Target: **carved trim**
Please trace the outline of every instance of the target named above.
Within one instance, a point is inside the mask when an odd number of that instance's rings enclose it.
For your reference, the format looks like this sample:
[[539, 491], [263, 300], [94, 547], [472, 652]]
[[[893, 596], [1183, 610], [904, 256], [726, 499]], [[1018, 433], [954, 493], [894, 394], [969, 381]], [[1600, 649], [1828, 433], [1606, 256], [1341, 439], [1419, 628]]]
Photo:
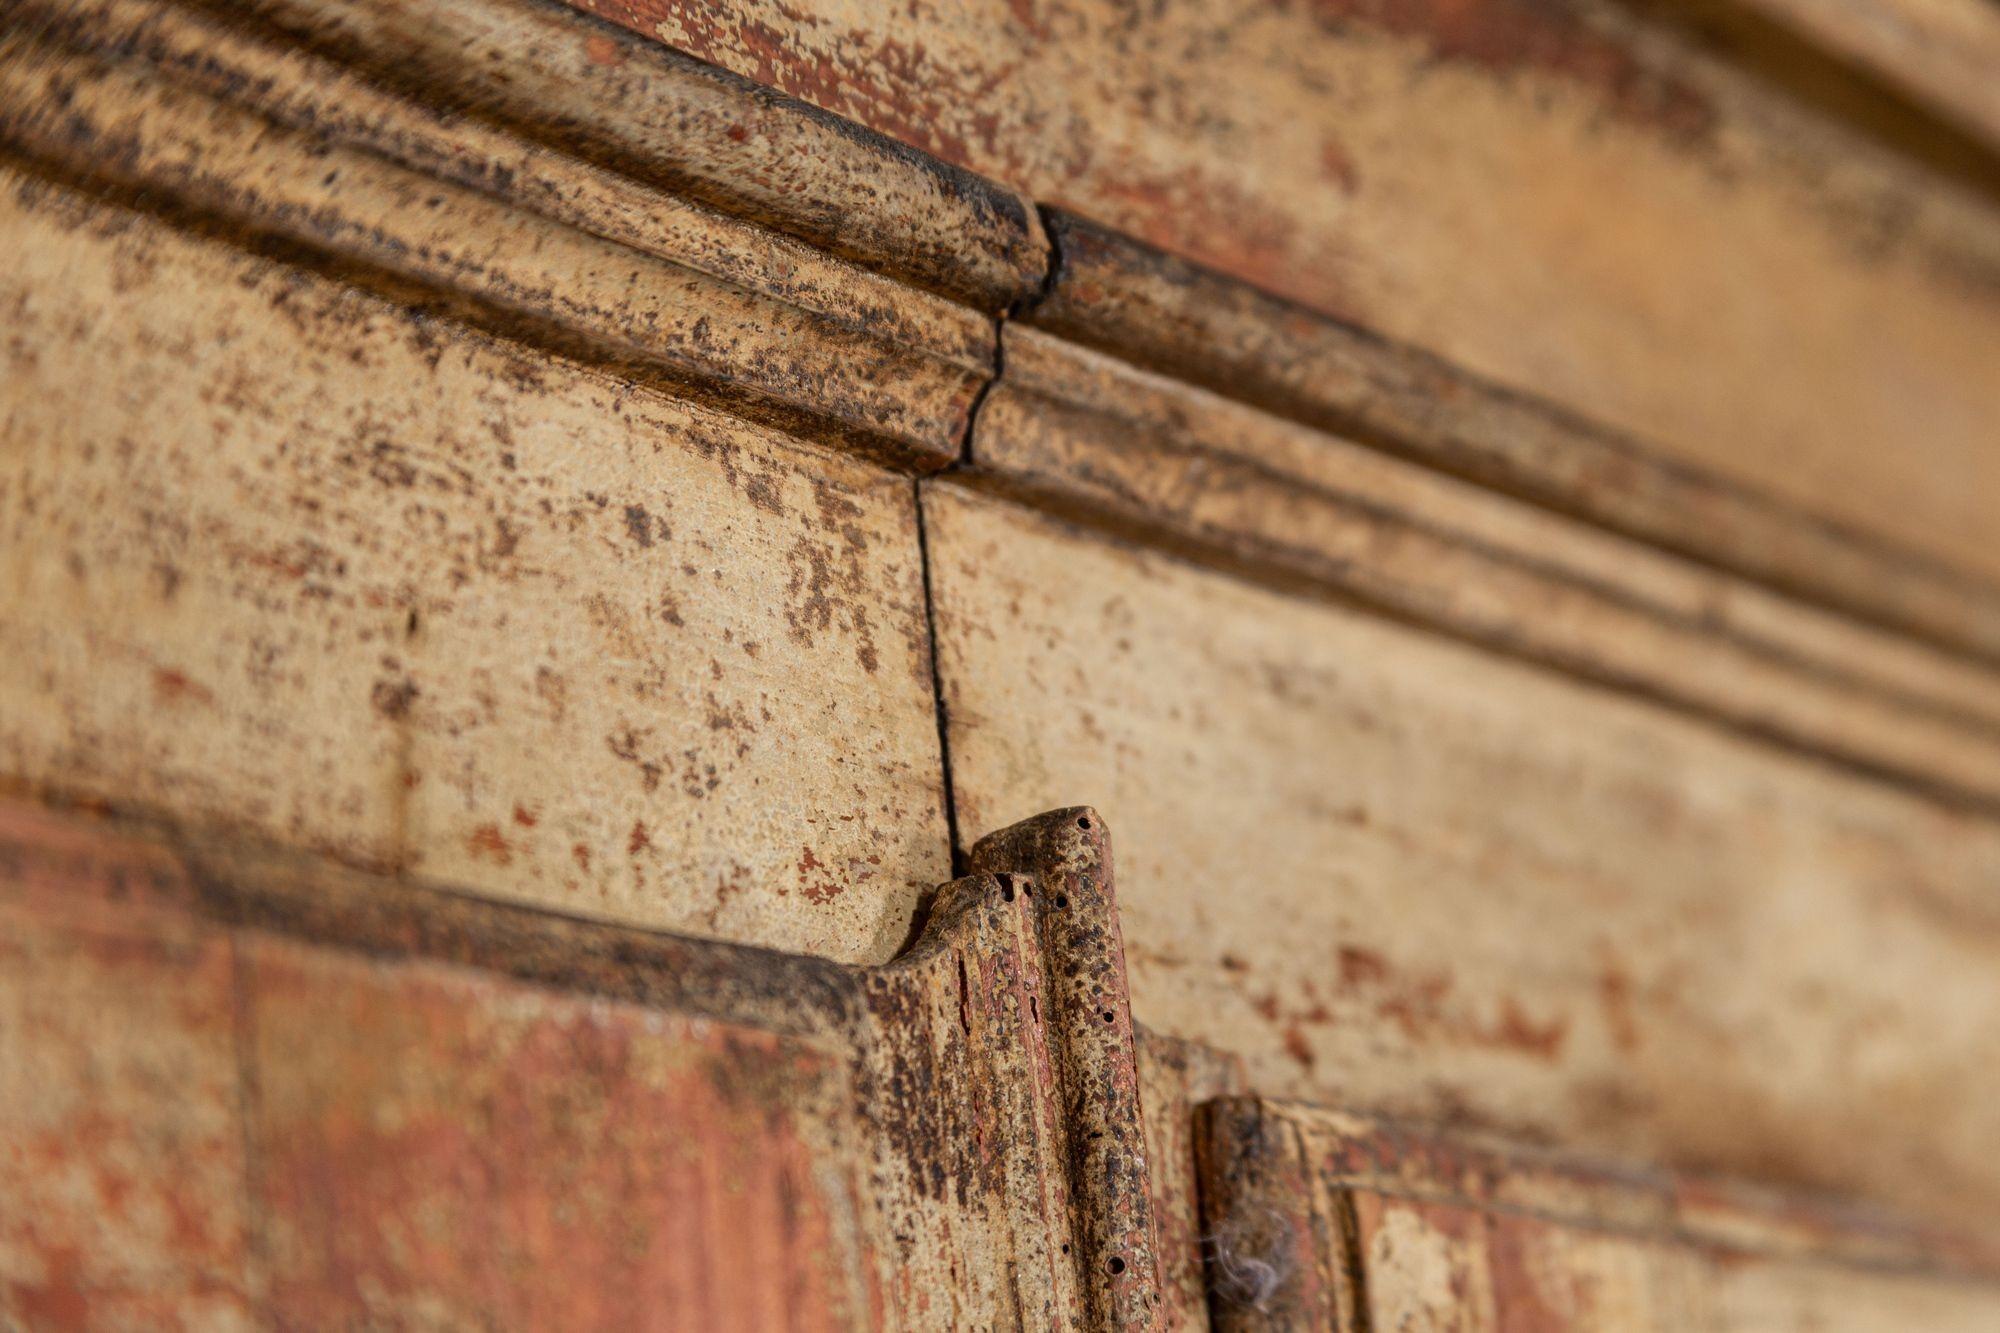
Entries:
[[[2000, 808], [2000, 670], [2000, 602], [1990, 588], [1663, 461], [1583, 421], [1056, 211], [1048, 214], [1063, 260], [1054, 270], [1042, 223], [1020, 195], [596, 20], [538, 0], [256, 0], [217, 11], [188, 0], [22, 0], [0, 25], [0, 155], [178, 221], [813, 439], [921, 472], [971, 459], [974, 482], [1295, 591], [1355, 599], [1388, 614], [1692, 712], [1961, 804]], [[1032, 306], [1006, 328], [1006, 373], [996, 378], [996, 315]], [[1743, 569], [1807, 600], [1779, 595], [1713, 565]]]
[[989, 835], [974, 845], [969, 863], [976, 872], [1033, 875], [1036, 929], [1050, 987], [1043, 1017], [1059, 1062], [1067, 1136], [1067, 1172], [1077, 1207], [1079, 1277], [1095, 1327], [1152, 1328], [1160, 1310], [1160, 1279], [1145, 1129], [1108, 834], [1100, 815], [1086, 806], [1049, 812]]
[[1665, 460], [1638, 443], [1543, 401], [1493, 385], [1413, 348], [1398, 345], [1057, 210], [1046, 211], [1047, 224], [1060, 256], [1060, 280], [1028, 318], [1038, 328], [1305, 425], [1518, 496], [1704, 562], [1735, 569], [1776, 587], [1942, 645], [2000, 660], [2000, 599], [1990, 585], [1692, 468]]
[[[162, 0], [24, 0], [0, 33], [0, 144], [44, 170], [253, 248], [269, 249], [649, 383], [701, 394], [738, 413], [909, 467], [935, 469], [956, 457], [975, 397], [992, 372], [992, 313], [1040, 281], [1043, 239], [1021, 199], [662, 51], [613, 28], [518, 0], [475, 0], [428, 6], [255, 5], [304, 31], [287, 35]], [[422, 102], [399, 93], [398, 80], [421, 84]]]
[[[1793, 46], [1815, 53], [1825, 70], [1819, 72], [1822, 87], [1855, 70], [1892, 105], [1906, 100], [1914, 125], [1895, 142], [1965, 135], [1967, 148], [1987, 155], [1977, 179], [1991, 188], [1995, 152], [2000, 149], [2000, 93], [1992, 74], [2000, 62], [2000, 15], [1983, 0], [1699, 0], [1679, 0], [1679, 7], [1651, 2], [1662, 14], [1696, 24], [1722, 42], [1732, 55], [1744, 50], [1760, 55], [1774, 46], [1767, 64], [1801, 65]], [[1875, 116], [1900, 129], [1905, 120], [1880, 110]]]
[[1729, 575], [1055, 337], [1039, 328], [1014, 325], [1005, 330], [1006, 371], [984, 400], [971, 460], [978, 483], [1029, 503], [1297, 591], [1350, 598], [1408, 621], [1725, 722], [1759, 738], [1826, 755], [1963, 802], [2000, 807], [2000, 670], [1778, 595]]
[[[1185, 1191], [1200, 1181], [1200, 1241], [1268, 1262], [1281, 1254], [1285, 1297], [1256, 1310], [1212, 1287], [1219, 1326], [1251, 1327], [1307, 1309], [1328, 1318], [1355, 1307], [1363, 1276], [1348, 1250], [1342, 1199], [1356, 1190], [1458, 1205], [1743, 1255], [1923, 1274], [2000, 1276], [2000, 1253], [1972, 1236], [1907, 1226], [1842, 1206], [1718, 1182], [1587, 1165], [1512, 1146], [1485, 1146], [1321, 1108], [1226, 1094], [1194, 1113], [1193, 1138], [1161, 1118], [1189, 1113], [1191, 1101], [1240, 1085], [1226, 1058], [1149, 1035], [1142, 1050], [1131, 1025], [1106, 830], [1088, 807], [1047, 813], [982, 840], [975, 872], [943, 887], [919, 940], [893, 963], [865, 968], [570, 918], [344, 868], [294, 851], [0, 803], [0, 910], [64, 921], [106, 935], [273, 937], [386, 959], [414, 956], [797, 1039], [846, 1068], [839, 1138], [862, 1156], [864, 1246], [883, 1302], [874, 1317], [888, 1327], [936, 1327], [1009, 1310], [1017, 1328], [1151, 1328], [1199, 1323], [1196, 1244], [1161, 1245], [1163, 1214], [1196, 1212]], [[1185, 1163], [1152, 1160], [1162, 1142], [1189, 1153]]]
[[817, 109], [633, 35], [627, 29], [543, 0], [368, 0], [232, 0], [231, 12], [255, 13], [286, 34], [438, 107], [499, 124], [669, 194], [799, 238], [827, 252], [996, 315], [1038, 287], [1046, 265], [1046, 245], [1036, 213], [1018, 193]]

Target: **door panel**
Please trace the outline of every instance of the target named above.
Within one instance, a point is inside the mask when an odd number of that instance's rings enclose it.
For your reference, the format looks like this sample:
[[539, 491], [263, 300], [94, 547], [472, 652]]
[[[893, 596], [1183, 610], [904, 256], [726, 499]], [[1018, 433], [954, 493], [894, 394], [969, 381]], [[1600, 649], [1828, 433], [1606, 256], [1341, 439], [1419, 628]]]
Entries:
[[558, 916], [467, 893], [338, 868], [296, 850], [0, 804], [0, 1058], [0, 1199], [0, 1322], [41, 1326], [291, 1326], [898, 1329], [1152, 1326], [1163, 1310], [1146, 1141], [1105, 829], [1093, 810], [1051, 811], [981, 849], [987, 870], [939, 887], [924, 932], [891, 964], [865, 967]]

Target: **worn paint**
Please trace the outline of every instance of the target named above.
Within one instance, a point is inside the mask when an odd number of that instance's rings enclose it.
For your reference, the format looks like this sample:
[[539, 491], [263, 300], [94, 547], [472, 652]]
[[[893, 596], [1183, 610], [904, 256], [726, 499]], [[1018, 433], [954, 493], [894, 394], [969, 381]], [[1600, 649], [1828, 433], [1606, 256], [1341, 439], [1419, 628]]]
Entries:
[[[0, 37], [9, 786], [163, 821], [168, 832], [0, 813], [9, 1064], [54, 1072], [1, 1101], [0, 1311], [28, 1324], [352, 1320], [692, 1326], [1199, 1326], [1203, 1251], [1313, 1254], [1282, 1265], [1290, 1299], [1353, 1312], [1359, 1291], [1378, 1326], [1642, 1324], [1644, 1248], [1612, 1228], [1666, 1228], [1710, 1304], [1695, 1326], [1785, 1326], [1923, 1312], [1938, 1327], [1987, 1307], [1923, 1274], [1842, 1273], [1829, 1307], [1808, 1280], [1833, 1262], [1903, 1268], [1991, 1259], [1978, 1245], [1677, 1176], [1670, 1188], [1551, 1168], [1521, 1138], [1983, 1216], [1997, 1191], [1984, 1148], [1994, 854], [1986, 826], [1682, 718], [1342, 612], [1053, 531], [950, 485], [925, 484], [936, 601], [908, 475], [969, 459], [974, 483], [1252, 573], [1389, 611], [1942, 790], [1989, 779], [1986, 671], [1386, 457], [1466, 475], [1934, 639], [1980, 647], [1983, 587], [1896, 553], [1897, 540], [1966, 561], [1962, 482], [1880, 470], [1885, 423], [1923, 418], [1927, 468], [1965, 464], [1989, 344], [1990, 219], [1657, 36], [1590, 9], [1333, 4], [1132, 17], [1107, 50], [1089, 5], [1018, 4], [1004, 21], [1101, 64], [1153, 60], [1160, 24], [1223, 34], [1203, 69], [1270, 68], [1270, 39], [1295, 55], [1240, 127], [1205, 113], [1253, 80], [1174, 88], [1134, 123], [1199, 124], [1158, 139], [1190, 174], [1151, 183], [1080, 135], [1066, 181], [1212, 274], [602, 25], [516, 0], [260, 0], [223, 20], [165, 0], [27, 0]], [[1311, 1225], [1233, 1218], [1192, 1186], [1258, 1157], [1190, 1139], [1194, 1102], [1245, 1085], [1189, 1035], [1243, 1046], [1256, 1084], [1495, 1130], [1516, 1142], [1481, 1159], [1416, 1136], [1271, 1137]], [[1071, 808], [981, 841], [951, 885], [945, 791], [966, 830], [1102, 788], [1138, 829], [1133, 982], [1169, 1056], [1136, 1029], [1101, 815]], [[1214, 147], [1285, 107], [1314, 192], [1234, 195]], [[1612, 207], [1661, 289], [1566, 279], [1548, 296], [1549, 256], [1607, 257], [1543, 210]], [[911, 110], [896, 84], [932, 57], [850, 80], [850, 51], [808, 93]], [[1851, 559], [1837, 524], [1856, 478], [1905, 488]], [[1210, 1262], [1218, 1322], [1266, 1311], [1248, 1266]], [[1346, 115], [1298, 115], [1283, 80], [1324, 61]], [[1006, 90], [962, 91], [893, 127], [946, 133]], [[941, 783], [927, 612], [936, 610], [953, 772]], [[1744, 382], [1745, 329], [1793, 335], [1796, 355]], [[1844, 361], [1863, 325], [1925, 364]], [[1383, 145], [1410, 124], [1473, 125], [1462, 145]], [[993, 117], [951, 153], [1012, 152], [1018, 127]], [[649, 934], [637, 925], [811, 950], [836, 961]], [[1445, 233], [1376, 202], [1423, 185]], [[1246, 275], [1360, 320], [1357, 327], [1256, 292]], [[1737, 293], [1703, 267], [1757, 262], [1769, 279]], [[759, 76], [782, 82], [810, 42], [772, 45]], [[1503, 188], [1531, 152], [1542, 191]]]
[[[5, 227], [22, 262], [6, 278], [6, 565], [3, 767], [15, 779], [205, 824], [250, 827], [363, 864], [400, 867], [559, 908], [852, 957], [886, 957], [904, 940], [917, 895], [946, 870], [918, 555], [908, 482], [677, 399], [646, 393], [11, 175]], [[96, 368], [93, 383], [57, 373], [56, 347]], [[799, 879], [802, 844], [828, 872]]]
[[1108, 829], [1094, 808], [1064, 808], [989, 834], [974, 845], [969, 862], [976, 871], [1033, 875], [1036, 930], [1044, 954], [1062, 964], [1050, 978], [1041, 1015], [1062, 1068], [1068, 1173], [1080, 1216], [1076, 1260], [1091, 1322], [1100, 1327], [1151, 1328], [1161, 1320], [1161, 1278], [1146, 1139]]
[[1967, 803], [2000, 805], [2000, 671], [1772, 594], [1754, 584], [1604, 533], [1172, 381], [1018, 327], [1007, 330], [1007, 373], [983, 402], [972, 476], [995, 490], [1286, 588], [1347, 596], [1518, 656], [1715, 717], [1749, 733], [1830, 755]]
[[0, 1202], [0, 1323], [19, 1328], [247, 1329], [254, 1326], [249, 1260], [252, 1218], [242, 1191], [246, 1147], [238, 1128], [233, 953], [225, 933], [181, 920], [169, 909], [185, 878], [172, 858], [141, 842], [74, 828], [11, 806], [0, 846]]
[[[351, 1317], [707, 1327], [1105, 1326], [1202, 1326], [1179, 1297], [1193, 1257], [1158, 1221], [1192, 1206], [1147, 1151], [1182, 1140], [1146, 1124], [1235, 1079], [1198, 1050], [1155, 1046], [1142, 1063], [1127, 1019], [1102, 816], [1057, 810], [983, 842], [983, 858], [1039, 866], [955, 880], [914, 948], [888, 967], [862, 968], [573, 920], [405, 885], [242, 840], [189, 839], [11, 804], [0, 806], [0, 912], [9, 920], [9, 1060], [44, 1073], [0, 1095], [10, 1188], [40, 1201], [0, 1230], [4, 1309], [37, 1325]], [[1697, 1296], [1728, 1316], [1718, 1327], [1808, 1327], [1830, 1264], [1869, 1319], [1923, 1309], [1954, 1328], [1991, 1315], [1992, 1290], [1947, 1274], [1993, 1271], [1996, 1251], [1969, 1235], [1920, 1230], [1805, 1200], [1456, 1143], [1342, 1114], [1233, 1097], [1205, 1109], [1192, 1148], [1212, 1310], [1224, 1328], [1367, 1305], [1377, 1327], [1624, 1327]], [[1217, 1285], [1252, 1262], [1282, 1275], [1270, 1289]], [[189, 1161], [212, 1198], [191, 1208]], [[1184, 1089], [1142, 1108], [1140, 1087]], [[77, 1021], [116, 1023], [84, 1043]]]
[[1983, 576], [2000, 574], [1990, 533], [1997, 466], [1988, 447], [2000, 365], [2000, 226], [1991, 204], [1825, 108], [1790, 99], [1674, 29], [1610, 4], [1382, 0], [1132, 7], [1087, 0], [806, 6], [763, 0], [719, 6], [672, 0], [578, 0], [591, 11], [1127, 233], [1601, 422], [1655, 452]]
[[[951, 454], [985, 367], [969, 312], [854, 270], [821, 259], [799, 264], [792, 248], [635, 180], [500, 133], [458, 134], [447, 114], [384, 95], [345, 68], [242, 37], [221, 38], [193, 17], [143, 0], [106, 0], [104, 15], [57, 6], [34, 39], [11, 41], [0, 79], [12, 95], [0, 135], [38, 163], [258, 242], [281, 241], [358, 280], [431, 289], [469, 319], [611, 365], [631, 380], [695, 389], [751, 416], [900, 461], [933, 467]], [[880, 304], [905, 312], [879, 328], [868, 312]], [[174, 77], [192, 65], [199, 79]]]
[[431, 966], [383, 965], [298, 944], [257, 939], [244, 944], [246, 1022], [256, 1077], [249, 1132], [256, 1151], [268, 1313], [277, 1322], [382, 1324], [422, 1311], [441, 1322], [598, 1328], [825, 1329], [858, 1326], [866, 1314], [854, 1149], [839, 1125], [843, 1095], [838, 1060], [765, 1033], [503, 986]]
[[[1124, 989], [1102, 831], [1078, 838], [1038, 875], [981, 873], [944, 886], [921, 938], [895, 962], [872, 969], [583, 921], [383, 879], [273, 846], [54, 817], [17, 802], [0, 804], [0, 899], [16, 963], [0, 988], [11, 1062], [47, 1076], [6, 1085], [0, 1116], [20, 1151], [0, 1161], [1, 1179], [43, 1205], [0, 1228], [0, 1308], [63, 1326], [150, 1309], [158, 1319], [504, 1322], [683, 1327], [1089, 1327], [1116, 1308], [1151, 1326], [1155, 1246], [1132, 1028], [1099, 1017]], [[1025, 856], [1087, 812], [1068, 809], [999, 839]], [[207, 1193], [159, 1197], [164, 1160], [177, 1180]], [[118, 1029], [83, 1041], [92, 1014]]]
[[[1291, 533], [1294, 547], [1334, 541], [1324, 517], [1315, 525], [1296, 512], [1333, 492], [1356, 498], [1341, 522], [1365, 532], [1389, 513], [1419, 508], [1428, 526], [1505, 547], [1506, 505], [1489, 501], [1485, 516], [1451, 513], [1451, 483], [1419, 479], [1390, 483], [1400, 470], [1370, 455], [1387, 453], [1509, 493], [1930, 639], [1992, 657], [2000, 652], [2000, 620], [1991, 585], [1917, 557], [1770, 494], [1663, 455], [1642, 439], [1591, 422], [1568, 407], [1516, 394], [1417, 349], [1399, 346], [1056, 209], [1048, 215], [1061, 266], [1047, 296], [1023, 316], [1035, 329], [1010, 329], [1003, 393], [1016, 386], [1053, 402], [1025, 415], [1029, 440], [1012, 440], [1004, 430], [982, 430], [980, 456], [1079, 498], [1116, 501], [1156, 524], [1223, 535], [1238, 553], [1269, 553], [1269, 532]], [[1726, 606], [1744, 597], [1700, 596], [1698, 618], [1751, 623], [1768, 634], [1776, 616]], [[1634, 562], [1601, 539], [1586, 563], [1593, 576], [1618, 578]], [[1083, 355], [1039, 337], [1042, 328], [1102, 355]], [[1319, 564], [1291, 559], [1323, 579], [1336, 553], [1321, 548]], [[1533, 546], [1592, 542], [1588, 531], [1567, 539], [1543, 535]], [[1280, 420], [1236, 410], [1242, 402]], [[1249, 466], [1225, 469], [1215, 454]]]

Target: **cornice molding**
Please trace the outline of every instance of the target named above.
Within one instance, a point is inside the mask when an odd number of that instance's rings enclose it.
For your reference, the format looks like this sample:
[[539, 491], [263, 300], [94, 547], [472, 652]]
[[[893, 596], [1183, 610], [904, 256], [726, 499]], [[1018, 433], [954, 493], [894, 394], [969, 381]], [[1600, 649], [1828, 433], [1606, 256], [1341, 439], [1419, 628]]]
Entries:
[[1565, 412], [1094, 225], [607, 24], [542, 0], [255, 0], [216, 9], [186, 0], [21, 0], [0, 30], [0, 154], [64, 186], [93, 190], [236, 245], [281, 257], [792, 433], [921, 474], [947, 469], [1034, 505], [1291, 590], [1357, 601], [1396, 617], [1657, 701], [1972, 808], [2000, 809], [2000, 591], [1668, 460]]

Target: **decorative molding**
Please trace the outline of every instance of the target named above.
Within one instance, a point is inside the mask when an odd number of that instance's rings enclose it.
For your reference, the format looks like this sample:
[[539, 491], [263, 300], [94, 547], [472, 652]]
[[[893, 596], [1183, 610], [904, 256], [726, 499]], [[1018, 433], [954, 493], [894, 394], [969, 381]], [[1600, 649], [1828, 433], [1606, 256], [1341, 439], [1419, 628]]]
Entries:
[[1773, 593], [1763, 587], [1058, 338], [1035, 326], [1005, 329], [1005, 372], [983, 402], [972, 453], [972, 479], [1038, 506], [1299, 591], [1354, 599], [1392, 616], [1710, 717], [1748, 734], [1846, 762], [1961, 803], [2000, 808], [2000, 670]]
[[[2000, 64], [2000, 14], [1987, 0], [1720, 0], [1745, 12], [1746, 40], [1755, 40], [1755, 20], [1789, 33], [1834, 60], [1862, 70], [1923, 111], [1964, 132], [1991, 153], [2000, 152], [2000, 85], [1993, 73]], [[1690, 12], [1698, 21], [1727, 25], [1727, 11], [1713, 1]]]
[[[526, 985], [558, 1006], [602, 1000], [642, 1009], [659, 1059], [678, 1060], [675, 1034], [713, 1024], [724, 1042], [773, 1039], [769, 1080], [692, 1066], [745, 1121], [678, 1126], [692, 1144], [784, 1119], [796, 1141], [858, 1165], [853, 1247], [867, 1271], [869, 1325], [931, 1328], [1011, 1309], [1017, 1328], [1199, 1327], [1203, 1314], [1202, 1256], [1225, 1242], [1266, 1263], [1277, 1245], [1297, 1248], [1287, 1275], [1319, 1275], [1314, 1308], [1343, 1309], [1356, 1277], [1341, 1267], [1340, 1195], [1360, 1191], [1480, 1210], [1745, 1259], [1992, 1281], [2000, 1255], [1973, 1237], [1921, 1228], [1831, 1203], [1631, 1169], [1589, 1166], [1513, 1145], [1464, 1141], [1332, 1110], [1247, 1097], [1238, 1070], [1216, 1053], [1139, 1032], [1130, 1019], [1108, 831], [1089, 807], [1053, 811], [986, 837], [972, 854], [976, 872], [942, 886], [919, 938], [893, 962], [869, 968], [571, 918], [372, 874], [223, 835], [171, 831], [0, 802], [0, 912], [34, 949], [90, 940], [102, 959], [144, 958], [159, 1014], [176, 1015], [177, 987], [213, 984], [201, 960], [223, 951], [339, 977], [437, 977], [440, 963], [467, 980], [457, 991], [518, 1007]], [[289, 1105], [288, 1116], [350, 1126], [380, 1112], [370, 1085], [320, 1089], [332, 1102]], [[274, 1208], [304, 1254], [344, 1212], [338, 1196], [295, 1215], [248, 1180], [252, 1212]], [[381, 1280], [434, 1282], [453, 1265], [406, 1274], [406, 1255], [340, 1253]], [[366, 1033], [333, 1028], [311, 1058], [367, 1064]], [[1225, 1327], [1246, 1325], [1213, 1261], [1206, 1299]], [[162, 1085], [114, 1110], [140, 1124], [170, 1113]], [[508, 1141], [448, 1147], [505, 1177]], [[319, 1191], [369, 1191], [372, 1171], [314, 1177]], [[622, 1179], [617, 1140], [591, 1146], [607, 1178]], [[266, 961], [223, 969], [228, 986], [251, 987]], [[794, 1086], [779, 1071], [802, 1063], [838, 1074]], [[494, 1291], [459, 1292], [448, 1278], [426, 1300], [493, 1299]], [[1292, 1280], [1282, 1303], [1254, 1313], [1295, 1311], [1304, 1288]], [[236, 998], [254, 1014], [262, 993]]]
[[95, 186], [255, 248], [270, 248], [608, 367], [634, 380], [699, 392], [740, 413], [922, 470], [956, 458], [973, 401], [992, 372], [992, 316], [1041, 280], [1043, 244], [1033, 212], [1018, 197], [592, 21], [527, 1], [476, 0], [448, 5], [265, 3], [227, 20], [166, 0], [26, 0], [9, 19], [0, 65], [0, 141], [62, 180]]
[[1076, 1204], [1080, 1278], [1092, 1327], [1147, 1328], [1158, 1322], [1161, 1284], [1147, 1145], [1108, 833], [1095, 810], [1076, 808], [1050, 812], [986, 836], [974, 845], [969, 862], [975, 872], [1033, 877], [1032, 897], [1045, 977], [1046, 1021], [1061, 1070], [1061, 1121], [1066, 1127], [1066, 1172]]
[[1665, 458], [1557, 406], [1495, 386], [1411, 347], [1403, 347], [1057, 210], [1045, 214], [1061, 267], [1052, 293], [1026, 317], [1035, 326], [1154, 371], [1319, 430], [1527, 500], [1938, 644], [2000, 661], [2000, 596], [1979, 581]]
[[0, 29], [0, 151], [47, 175], [209, 232], [815, 440], [922, 473], [962, 466], [975, 483], [1292, 590], [1343, 598], [1977, 808], [2000, 806], [2000, 596], [1985, 585], [1662, 459], [1585, 421], [1053, 209], [1039, 215], [1018, 193], [544, 0], [260, 0], [219, 9], [183, 0], [21, 0]]

